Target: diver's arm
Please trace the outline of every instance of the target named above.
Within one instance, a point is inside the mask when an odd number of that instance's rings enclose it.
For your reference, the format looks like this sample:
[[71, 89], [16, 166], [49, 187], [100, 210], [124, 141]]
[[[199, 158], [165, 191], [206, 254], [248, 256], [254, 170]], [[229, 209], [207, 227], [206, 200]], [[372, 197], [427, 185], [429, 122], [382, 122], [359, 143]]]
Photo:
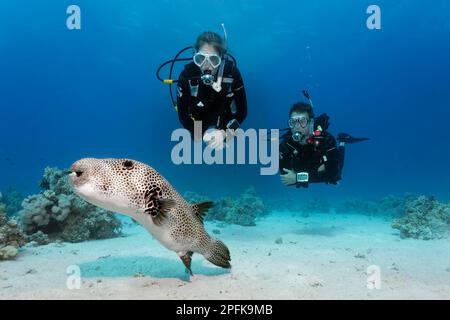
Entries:
[[247, 101], [245, 88], [243, 80], [239, 70], [235, 68], [233, 85], [232, 87], [234, 95], [234, 99], [236, 106], [236, 113], [234, 117], [241, 125], [245, 119], [247, 115]]
[[292, 169], [290, 165], [290, 155], [288, 152], [288, 150], [283, 142], [279, 145], [279, 171], [281, 175], [285, 174], [283, 169]]
[[189, 113], [190, 94], [189, 90], [190, 90], [188, 82], [184, 77], [185, 71], [183, 71], [180, 75], [177, 90], [177, 103], [178, 115], [180, 123], [182, 124], [184, 128], [190, 131], [193, 136], [194, 130], [194, 122]]
[[297, 183], [296, 177], [296, 173], [292, 167], [291, 155], [290, 151], [286, 146], [284, 143], [281, 143], [279, 148], [280, 152], [279, 161], [279, 168], [281, 180], [282, 183], [287, 186], [295, 186]]
[[339, 161], [340, 159], [339, 155], [339, 151], [337, 147], [335, 138], [331, 134], [326, 137], [325, 144], [325, 155], [326, 159], [325, 164], [324, 180], [329, 183], [336, 184], [340, 179], [340, 165]]

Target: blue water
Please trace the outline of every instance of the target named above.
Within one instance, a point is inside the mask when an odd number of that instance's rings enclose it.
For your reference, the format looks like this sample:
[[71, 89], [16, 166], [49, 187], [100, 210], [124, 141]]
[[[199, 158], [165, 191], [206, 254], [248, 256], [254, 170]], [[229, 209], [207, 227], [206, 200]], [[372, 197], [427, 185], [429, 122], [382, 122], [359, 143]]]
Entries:
[[[45, 166], [67, 167], [81, 157], [126, 157], [143, 161], [157, 169], [180, 191], [190, 190], [216, 197], [239, 193], [252, 184], [263, 197], [310, 195], [332, 198], [351, 197], [374, 198], [393, 193], [411, 192], [437, 195], [440, 199], [450, 200], [450, 136], [448, 125], [450, 117], [450, 4], [447, 0], [359, 1], [213, 0], [156, 0], [152, 1], [60, 0], [2, 0], [0, 4], [0, 191], [12, 185], [24, 194], [36, 193]], [[370, 142], [347, 147], [344, 181], [338, 186], [311, 186], [307, 191], [283, 187], [278, 176], [259, 176], [259, 166], [176, 166], [171, 163], [170, 153], [174, 143], [170, 141], [170, 133], [180, 126], [169, 99], [166, 87], [155, 79], [155, 71], [159, 64], [173, 57], [178, 50], [193, 43], [198, 34], [207, 29], [221, 33], [221, 22], [226, 23], [230, 48], [237, 59], [247, 90], [249, 113], [243, 128], [282, 128], [286, 126], [287, 113], [291, 104], [301, 99], [300, 90], [306, 87], [312, 93], [317, 113], [326, 112], [332, 117], [331, 133], [343, 131], [371, 138]], [[71, 4], [80, 5], [82, 15], [82, 30], [69, 31], [66, 27], [66, 9]], [[382, 9], [382, 30], [366, 29], [366, 8], [375, 2]]]

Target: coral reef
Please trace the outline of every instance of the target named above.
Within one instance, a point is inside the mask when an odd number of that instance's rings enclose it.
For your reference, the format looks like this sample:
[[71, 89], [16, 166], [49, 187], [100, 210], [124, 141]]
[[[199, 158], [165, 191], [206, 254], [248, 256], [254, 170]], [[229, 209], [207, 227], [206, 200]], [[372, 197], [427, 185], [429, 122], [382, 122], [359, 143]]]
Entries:
[[450, 230], [450, 205], [441, 203], [432, 197], [419, 196], [418, 198], [406, 201], [404, 216], [401, 218], [393, 220], [392, 227], [399, 230], [402, 238], [410, 237], [412, 238], [425, 240], [438, 239], [448, 237]]
[[5, 213], [5, 205], [0, 203], [0, 260], [14, 259], [18, 253], [18, 249], [22, 246], [27, 242], [23, 233], [19, 225], [16, 221], [12, 219], [8, 220]]
[[13, 246], [6, 246], [0, 248], [0, 261], [3, 260], [12, 260], [16, 258], [19, 252], [17, 248]]
[[339, 214], [345, 214], [349, 213], [367, 215], [372, 216], [376, 215], [378, 216], [382, 215], [388, 218], [394, 218], [399, 217], [403, 214], [406, 203], [410, 200], [417, 198], [417, 195], [406, 193], [402, 196], [389, 195], [377, 200], [370, 200], [354, 198], [345, 199], [337, 202], [330, 202], [321, 198], [313, 198], [303, 195], [293, 197], [291, 196], [282, 195], [265, 200], [266, 207], [271, 211], [288, 211], [292, 213], [299, 213], [305, 217], [315, 213], [331, 213], [335, 208], [335, 212]]
[[217, 220], [232, 224], [236, 224], [244, 226], [256, 226], [256, 219], [267, 214], [264, 204], [261, 198], [258, 197], [254, 188], [247, 188], [241, 196], [235, 199], [231, 198], [224, 198], [216, 202], [214, 206], [211, 208], [206, 216], [206, 220]]
[[79, 242], [92, 239], [101, 239], [115, 237], [121, 234], [121, 223], [119, 219], [105, 210], [94, 206], [86, 202], [73, 193], [65, 172], [58, 169], [49, 167], [45, 169], [44, 176], [40, 183], [41, 188], [45, 190], [38, 194], [27, 197], [22, 203], [22, 209], [19, 213], [24, 231], [30, 236], [29, 239], [38, 243], [44, 244], [50, 241], [60, 240], [70, 242]]
[[183, 194], [184, 199], [188, 202], [192, 204], [197, 203], [199, 203], [207, 201], [211, 201], [211, 199], [205, 196], [198, 194], [194, 192], [188, 191]]
[[69, 195], [73, 194], [72, 188], [68, 182], [67, 177], [67, 172], [66, 172], [55, 167], [46, 167], [44, 170], [44, 174], [39, 184], [40, 188], [44, 190], [51, 190], [57, 194], [62, 194]]
[[0, 191], [0, 202], [2, 202], [5, 206], [5, 212], [7, 217], [11, 217], [16, 216], [21, 207], [21, 204], [24, 198], [15, 188], [11, 187], [7, 189], [6, 190], [3, 194]]
[[377, 201], [373, 201], [361, 199], [354, 199], [346, 200], [337, 205], [336, 210], [337, 213], [355, 213], [369, 215], [382, 215], [390, 217], [398, 217], [402, 215], [404, 211], [407, 202], [414, 199], [418, 197], [418, 196], [410, 193], [406, 193], [402, 196], [398, 196], [390, 195], [384, 197]]
[[37, 231], [39, 232], [36, 232], [31, 235], [27, 236], [27, 239], [30, 243], [38, 245], [45, 245], [50, 243], [50, 240], [47, 234], [46, 234], [41, 231]]
[[[205, 217], [206, 220], [222, 221], [231, 224], [236, 224], [244, 226], [255, 226], [257, 218], [261, 217], [267, 214], [267, 211], [261, 198], [258, 197], [254, 188], [249, 188], [237, 198], [225, 197], [214, 202], [214, 206], [210, 209]], [[186, 200], [192, 203], [200, 202], [210, 200], [207, 198], [191, 192], [189, 192], [184, 194]]]
[[[5, 206], [4, 204], [0, 202], [0, 226], [3, 226], [4, 225], [6, 221]], [[1, 197], [0, 199], [1, 201]]]
[[411, 200], [413, 200], [419, 196], [409, 193], [405, 193], [402, 197], [391, 195], [382, 198], [378, 203], [378, 208], [381, 213], [388, 215], [395, 216], [399, 216], [403, 215], [405, 208], [406, 203]]

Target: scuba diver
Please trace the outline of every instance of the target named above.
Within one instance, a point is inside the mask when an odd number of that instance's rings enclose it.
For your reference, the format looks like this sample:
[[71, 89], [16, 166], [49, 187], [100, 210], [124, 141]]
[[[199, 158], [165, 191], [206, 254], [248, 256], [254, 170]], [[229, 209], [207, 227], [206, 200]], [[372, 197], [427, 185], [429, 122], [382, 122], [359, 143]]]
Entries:
[[310, 103], [300, 102], [293, 105], [290, 110], [288, 124], [289, 125], [288, 132], [283, 135], [280, 144], [280, 164], [279, 164], [282, 183], [287, 186], [308, 187], [310, 183], [323, 183], [336, 185], [342, 178], [342, 170], [344, 165], [345, 147], [345, 143], [355, 143], [368, 140], [367, 138], [355, 138], [346, 133], [341, 133], [337, 135], [338, 146], [335, 138], [327, 130], [329, 126], [329, 117], [326, 113], [315, 118], [311, 98], [305, 89], [303, 93]]
[[[172, 102], [178, 112], [179, 120], [183, 127], [191, 132], [191, 135], [196, 142], [202, 139], [214, 149], [221, 149], [227, 136], [234, 130], [238, 129], [247, 116], [247, 102], [244, 84], [235, 59], [227, 50], [226, 39], [226, 32], [223, 24], [225, 40], [215, 32], [205, 32], [199, 35], [194, 46], [186, 48], [179, 52], [175, 58], [161, 65], [157, 72], [158, 79], [169, 84], [177, 83], [177, 101], [175, 102], [171, 93]], [[177, 81], [169, 79], [164, 80], [159, 76], [159, 72], [163, 66], [171, 63], [170, 78], [173, 70], [173, 64], [179, 61], [192, 61], [185, 66]], [[193, 58], [177, 58], [187, 49], [194, 49]], [[194, 121], [202, 121], [202, 131], [197, 133], [194, 129]]]

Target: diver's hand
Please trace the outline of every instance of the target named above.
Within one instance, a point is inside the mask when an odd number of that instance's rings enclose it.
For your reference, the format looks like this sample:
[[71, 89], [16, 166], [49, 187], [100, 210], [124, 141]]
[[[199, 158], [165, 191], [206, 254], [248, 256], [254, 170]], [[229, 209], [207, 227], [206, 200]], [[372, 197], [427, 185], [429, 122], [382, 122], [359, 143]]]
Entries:
[[226, 139], [226, 134], [224, 130], [215, 129], [211, 129], [206, 131], [203, 137], [203, 141], [210, 147], [213, 149], [221, 151], [226, 145], [225, 141]]
[[291, 170], [284, 168], [283, 167], [283, 171], [287, 174], [281, 175], [281, 179], [282, 183], [286, 186], [295, 185], [297, 182], [297, 177], [296, 173], [292, 170]]
[[323, 165], [319, 166], [318, 170], [316, 170], [320, 173], [326, 172], [325, 171], [326, 169], [325, 164], [321, 164]]

